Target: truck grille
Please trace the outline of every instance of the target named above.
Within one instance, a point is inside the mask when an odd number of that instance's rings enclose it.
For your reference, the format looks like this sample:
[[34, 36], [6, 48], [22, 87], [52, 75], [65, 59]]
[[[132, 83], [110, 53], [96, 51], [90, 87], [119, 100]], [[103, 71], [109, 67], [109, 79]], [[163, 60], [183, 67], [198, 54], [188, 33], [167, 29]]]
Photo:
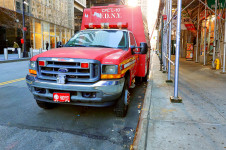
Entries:
[[[47, 66], [38, 66], [38, 78], [42, 80], [57, 81], [57, 78], [58, 74], [64, 74], [66, 77], [66, 83], [75, 82], [94, 82], [100, 79], [100, 62], [96, 60], [81, 59], [61, 58], [39, 58], [38, 61], [46, 61]], [[89, 63], [89, 68], [81, 68], [81, 63]], [[67, 70], [65, 73], [63, 73], [58, 70], [62, 69]]]

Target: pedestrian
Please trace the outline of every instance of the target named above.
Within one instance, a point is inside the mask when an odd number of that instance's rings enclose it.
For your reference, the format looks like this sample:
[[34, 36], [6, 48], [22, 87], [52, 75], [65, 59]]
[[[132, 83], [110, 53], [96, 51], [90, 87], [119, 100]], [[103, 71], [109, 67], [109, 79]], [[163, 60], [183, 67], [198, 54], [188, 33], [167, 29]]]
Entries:
[[14, 49], [15, 47], [14, 53], [18, 53], [17, 48], [19, 48], [19, 46], [17, 42], [14, 42], [13, 47]]
[[46, 50], [48, 50], [49, 46], [49, 44], [47, 40], [46, 42]]
[[62, 46], [62, 45], [61, 41], [58, 41], [57, 44], [57, 48], [63, 47]]

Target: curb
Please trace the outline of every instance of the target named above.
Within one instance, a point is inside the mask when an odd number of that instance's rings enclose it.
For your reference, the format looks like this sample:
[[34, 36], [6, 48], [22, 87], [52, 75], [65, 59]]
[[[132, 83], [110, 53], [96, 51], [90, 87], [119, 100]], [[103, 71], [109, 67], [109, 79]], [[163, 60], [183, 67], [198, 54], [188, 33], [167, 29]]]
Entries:
[[19, 59], [7, 60], [0, 61], [0, 64], [3, 63], [18, 62], [21, 61], [26, 61], [32, 59], [30, 58], [23, 58]]
[[148, 130], [149, 112], [151, 104], [151, 96], [153, 80], [152, 81], [153, 73], [153, 58], [154, 54], [152, 54], [151, 61], [152, 64], [151, 65], [149, 77], [149, 80], [145, 95], [144, 101], [142, 107], [139, 119], [136, 131], [134, 139], [133, 144], [130, 149], [133, 150], [145, 150], [146, 148], [147, 142]]

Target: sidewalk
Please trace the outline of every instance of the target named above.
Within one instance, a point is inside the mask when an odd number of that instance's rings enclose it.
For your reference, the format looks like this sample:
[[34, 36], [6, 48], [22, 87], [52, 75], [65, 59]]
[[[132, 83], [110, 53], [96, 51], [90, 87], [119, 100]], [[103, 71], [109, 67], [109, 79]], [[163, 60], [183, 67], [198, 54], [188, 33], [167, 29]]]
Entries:
[[19, 58], [18, 54], [8, 54], [8, 60], [5, 60], [4, 55], [5, 54], [0, 54], [0, 63], [5, 63], [19, 61], [23, 61], [30, 60], [29, 56], [28, 58]]
[[[174, 84], [168, 84], [164, 81], [167, 79], [167, 74], [163, 74], [159, 69], [159, 60], [157, 55], [153, 53], [151, 72], [151, 78], [147, 88], [146, 97], [144, 102], [137, 134], [137, 138], [134, 143], [135, 143], [134, 149], [146, 150], [177, 150], [181, 149], [192, 150], [226, 150], [226, 75], [222, 75], [213, 70], [208, 67], [192, 62], [188, 62], [183, 59], [180, 60], [179, 91], [179, 96], [183, 98], [183, 103], [171, 103], [169, 97], [173, 96]], [[172, 78], [174, 75], [174, 71], [172, 71]], [[172, 69], [174, 69], [173, 65]]]
[[[30, 57], [24, 58], [19, 58], [18, 54], [8, 54], [8, 60], [5, 60], [4, 54], [0, 54], [0, 63], [17, 62], [15, 61], [25, 61], [30, 60]], [[39, 54], [39, 50], [34, 49], [33, 52], [33, 56], [34, 56], [38, 54]], [[42, 50], [42, 52], [46, 52], [46, 50]], [[28, 52], [29, 57], [30, 56], [30, 52]]]

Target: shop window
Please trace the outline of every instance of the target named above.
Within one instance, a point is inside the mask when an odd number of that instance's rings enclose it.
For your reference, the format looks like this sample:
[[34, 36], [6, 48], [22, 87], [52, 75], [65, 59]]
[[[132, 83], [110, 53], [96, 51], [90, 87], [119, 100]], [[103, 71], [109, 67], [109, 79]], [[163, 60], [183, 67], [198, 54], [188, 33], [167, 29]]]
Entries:
[[62, 37], [65, 38], [65, 31], [66, 30], [62, 29]]
[[[43, 35], [43, 49], [46, 49], [46, 42], [50, 43], [49, 42], [49, 35]], [[50, 49], [50, 45], [49, 48], [47, 49]]]
[[55, 48], [56, 40], [55, 42], [55, 37], [51, 36], [50, 41], [50, 46], [51, 48]]
[[40, 21], [35, 21], [35, 32], [37, 33], [41, 33], [41, 25]]
[[42, 47], [42, 43], [41, 38], [42, 40], [42, 35], [40, 34], [35, 33], [35, 49], [43, 48]]
[[62, 38], [62, 44], [66, 44], [66, 42], [65, 38]]
[[34, 48], [34, 34], [32, 32], [30, 35], [30, 43], [32, 48]]
[[43, 34], [49, 34], [49, 23], [45, 22], [43, 22]]
[[33, 32], [33, 20], [31, 20], [30, 23], [30, 32]]
[[55, 28], [53, 24], [50, 24], [50, 35], [55, 36]]
[[56, 36], [60, 36], [60, 27], [58, 26], [56, 26]]

